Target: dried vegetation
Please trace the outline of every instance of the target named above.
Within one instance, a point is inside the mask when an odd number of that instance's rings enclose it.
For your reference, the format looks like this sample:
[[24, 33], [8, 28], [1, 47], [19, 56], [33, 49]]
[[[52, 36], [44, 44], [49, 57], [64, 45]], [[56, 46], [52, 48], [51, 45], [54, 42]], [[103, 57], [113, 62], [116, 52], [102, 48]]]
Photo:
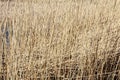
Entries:
[[[28, 80], [32, 79], [39, 80], [120, 80], [120, 33], [120, 0], [36, 0], [27, 2], [27, 0], [25, 2], [17, 0], [19, 1], [4, 2], [6, 1], [0, 2], [0, 29], [1, 27], [0, 36], [1, 36], [0, 47], [1, 55], [5, 51], [5, 61], [7, 65], [7, 80]], [[2, 44], [5, 47], [3, 52]], [[5, 36], [7, 30], [8, 37]], [[2, 68], [2, 64], [0, 63], [0, 68]], [[3, 44], [3, 41], [7, 43]], [[2, 55], [1, 58], [2, 59]]]

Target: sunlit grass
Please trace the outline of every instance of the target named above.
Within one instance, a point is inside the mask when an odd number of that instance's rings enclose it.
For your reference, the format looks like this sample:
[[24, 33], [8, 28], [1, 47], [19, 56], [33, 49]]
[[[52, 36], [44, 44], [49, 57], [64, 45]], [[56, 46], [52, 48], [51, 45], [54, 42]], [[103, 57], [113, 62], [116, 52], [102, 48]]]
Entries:
[[[21, 80], [19, 79], [29, 80], [31, 76], [31, 78], [35, 78], [40, 77], [40, 80], [66, 80], [64, 79], [72, 80], [70, 79], [77, 80], [90, 80], [99, 79], [103, 80], [107, 79], [111, 80], [120, 79], [118, 75], [120, 74], [120, 68], [119, 47], [120, 39], [119, 41], [120, 33], [119, 35], [120, 29], [120, 10], [119, 12], [120, 4], [120, 0], [114, 1], [102, 0], [96, 1], [98, 0], [87, 0], [81, 1], [77, 0], [55, 1], [45, 0], [47, 1], [42, 1], [36, 0], [36, 2], [30, 1], [20, 2], [22, 1], [4, 2], [0, 2], [0, 27], [5, 29], [7, 23], [8, 24], [9, 36], [10, 43], [9, 52], [5, 52], [6, 56], [7, 70], [7, 77], [13, 80]], [[0, 32], [0, 35], [3, 36], [4, 32]], [[112, 71], [112, 74], [108, 73]], [[2, 49], [1, 47], [1, 52], [3, 52]], [[5, 36], [4, 39], [5, 41]]]

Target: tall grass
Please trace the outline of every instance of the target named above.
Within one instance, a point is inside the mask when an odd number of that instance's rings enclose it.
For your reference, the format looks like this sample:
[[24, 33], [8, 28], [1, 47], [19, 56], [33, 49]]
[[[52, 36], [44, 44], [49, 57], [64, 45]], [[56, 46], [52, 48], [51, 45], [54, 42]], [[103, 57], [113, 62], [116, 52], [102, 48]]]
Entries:
[[[32, 79], [41, 78], [38, 80], [108, 80], [119, 80], [120, 71], [120, 38], [119, 40], [120, 34], [120, 9], [119, 11], [120, 5], [120, 0], [62, 0], [47, 0], [43, 1], [43, 0], [28, 1], [22, 2], [18, 0], [17, 1], [7, 2], [0, 2], [0, 27], [4, 29], [4, 32], [0, 31], [1, 39], [2, 37], [6, 41], [6, 37], [4, 36], [6, 27], [8, 27], [9, 35], [9, 48], [6, 42], [5, 49], [7, 69], [7, 78], [11, 80], [28, 80]], [[3, 51], [1, 47], [1, 55]]]

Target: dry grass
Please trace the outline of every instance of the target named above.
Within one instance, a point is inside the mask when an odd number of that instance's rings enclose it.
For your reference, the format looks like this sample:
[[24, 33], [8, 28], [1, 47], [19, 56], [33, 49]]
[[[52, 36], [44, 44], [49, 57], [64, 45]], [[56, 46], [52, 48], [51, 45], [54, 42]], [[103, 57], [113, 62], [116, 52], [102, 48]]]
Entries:
[[[18, 1], [8, 2], [0, 2], [0, 27], [4, 32], [0, 31], [1, 40], [2, 38], [6, 43], [6, 37], [2, 35], [4, 35], [7, 29], [9, 33], [8, 41], [10, 42], [5, 44], [5, 48], [4, 50], [6, 55], [7, 73], [7, 77], [11, 80], [30, 80], [30, 78], [37, 80], [35, 78], [39, 77], [39, 80], [119, 80], [120, 70], [120, 57], [119, 59], [120, 53], [120, 14], [120, 0], [62, 0], [51, 0], [40, 1], [38, 0], [26, 2], [23, 3]], [[1, 49], [1, 55], [3, 51], [2, 47], [0, 45]], [[4, 43], [0, 41], [1, 45]]]

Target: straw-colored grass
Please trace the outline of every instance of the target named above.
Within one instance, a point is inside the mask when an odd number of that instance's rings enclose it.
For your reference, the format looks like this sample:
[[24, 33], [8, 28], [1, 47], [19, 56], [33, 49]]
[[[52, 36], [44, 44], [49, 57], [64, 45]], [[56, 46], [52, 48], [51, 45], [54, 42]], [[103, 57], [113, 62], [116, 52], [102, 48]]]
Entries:
[[[8, 2], [0, 2], [0, 29], [1, 27], [0, 36], [0, 51], [1, 51], [0, 55], [5, 51], [5, 61], [7, 65], [7, 80], [27, 80], [31, 80], [39, 78], [38, 80], [120, 80], [120, 57], [119, 59], [120, 53], [120, 0], [38, 0], [26, 1], [24, 2], [19, 0]], [[5, 34], [8, 29], [9, 35], [7, 39], [9, 41], [7, 44]], [[5, 42], [4, 47], [5, 47], [4, 51], [2, 46], [4, 41]], [[2, 69], [2, 63], [0, 67]], [[2, 61], [2, 55], [1, 58]]]

